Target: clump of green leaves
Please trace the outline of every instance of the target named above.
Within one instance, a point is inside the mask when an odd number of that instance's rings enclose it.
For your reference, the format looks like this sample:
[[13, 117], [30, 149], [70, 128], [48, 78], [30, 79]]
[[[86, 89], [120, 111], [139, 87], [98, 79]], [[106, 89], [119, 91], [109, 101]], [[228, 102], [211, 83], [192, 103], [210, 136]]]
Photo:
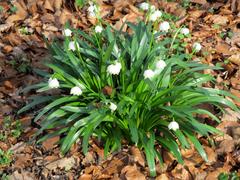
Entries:
[[12, 153], [12, 151], [11, 150], [3, 151], [0, 147], [0, 167], [11, 165], [10, 164], [12, 161], [12, 157], [11, 159]]
[[88, 0], [75, 0], [76, 5], [81, 8], [85, 5], [87, 4]]
[[[63, 45], [57, 42], [51, 44], [50, 48], [53, 58], [45, 65], [52, 69], [52, 73], [44, 75], [45, 81], [31, 87], [26, 87], [26, 90], [36, 88], [39, 95], [31, 98], [29, 103], [18, 112], [22, 113], [36, 106], [40, 109], [33, 121], [39, 121], [42, 127], [36, 135], [40, 135], [45, 130], [52, 130], [48, 134], [40, 138], [39, 142], [54, 136], [63, 135], [59, 142], [62, 152], [66, 153], [75, 142], [80, 138], [82, 139], [82, 149], [85, 154], [88, 150], [89, 138], [96, 138], [104, 143], [104, 154], [120, 149], [123, 140], [144, 150], [148, 164], [151, 176], [156, 176], [155, 157], [162, 161], [161, 153], [158, 145], [168, 150], [175, 156], [179, 163], [184, 163], [179, 148], [187, 149], [192, 143], [206, 162], [208, 157], [195, 135], [199, 134], [207, 137], [220, 131], [196, 118], [198, 114], [205, 114], [214, 120], [221, 122], [215, 115], [200, 106], [205, 103], [211, 104], [223, 112], [223, 107], [227, 106], [235, 110], [239, 109], [230, 101], [224, 97], [236, 98], [229, 93], [221, 90], [203, 87], [205, 83], [210, 82], [214, 83], [214, 78], [209, 74], [204, 74], [200, 72], [211, 67], [194, 61], [190, 61], [195, 51], [191, 54], [186, 54], [183, 48], [178, 48], [182, 40], [176, 35], [181, 31], [177, 29], [161, 32], [154, 25], [141, 23], [135, 24], [127, 23], [132, 34], [116, 30], [108, 26], [103, 31], [99, 28], [89, 35], [80, 30], [65, 31], [66, 37]], [[60, 90], [60, 94], [50, 95], [40, 93], [56, 87]], [[39, 104], [46, 104], [41, 109]]]
[[0, 129], [0, 140], [3, 141], [7, 140], [8, 137], [12, 137], [16, 138], [20, 137], [20, 136], [22, 132], [22, 126], [20, 121], [19, 120], [15, 120], [13, 121], [10, 116], [8, 116], [4, 118], [3, 123], [2, 129]]
[[240, 178], [240, 176], [236, 173], [238, 172], [232, 172], [228, 173], [223, 173], [219, 174], [218, 179], [219, 180], [239, 180]]

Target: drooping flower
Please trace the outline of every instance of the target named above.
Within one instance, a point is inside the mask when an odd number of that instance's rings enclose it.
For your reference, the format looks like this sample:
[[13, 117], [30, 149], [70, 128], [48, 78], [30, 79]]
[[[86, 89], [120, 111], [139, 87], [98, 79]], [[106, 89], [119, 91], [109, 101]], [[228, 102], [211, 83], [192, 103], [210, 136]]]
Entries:
[[193, 49], [197, 52], [199, 52], [202, 48], [201, 44], [197, 42], [196, 41], [193, 45]]
[[48, 83], [49, 88], [59, 88], [60, 86], [59, 81], [55, 78], [49, 78]]
[[80, 96], [82, 93], [82, 89], [80, 87], [76, 86], [72, 88], [71, 87], [70, 94], [73, 95]]
[[120, 73], [121, 67], [122, 69], [121, 63], [117, 62], [114, 64], [112, 64], [107, 67], [107, 72], [110, 74], [114, 75], [118, 75]]
[[80, 48], [79, 44], [77, 42], [73, 41], [69, 42], [69, 44], [68, 49], [74, 51], [75, 51]]
[[155, 21], [162, 16], [162, 12], [159, 10], [154, 11], [152, 14], [151, 14], [149, 19], [151, 19], [149, 20], [155, 22]]
[[153, 12], [156, 10], [156, 7], [153, 5], [150, 6], [150, 11]]
[[145, 11], [149, 9], [149, 4], [145, 2], [144, 2], [140, 4], [139, 7], [141, 9]]
[[72, 36], [72, 31], [69, 29], [65, 29], [63, 33], [64, 33], [65, 37], [66, 35], [67, 37]]
[[97, 33], [101, 33], [103, 29], [102, 26], [97, 25], [95, 28], [95, 32]]
[[166, 65], [165, 61], [161, 60], [159, 60], [158, 62], [157, 60], [156, 67], [158, 69], [163, 70], [166, 66]]
[[168, 128], [170, 130], [171, 130], [175, 131], [179, 129], [179, 124], [175, 121], [173, 121], [169, 123]]
[[188, 28], [183, 28], [182, 27], [181, 32], [183, 35], [188, 35], [190, 32]]
[[96, 17], [98, 13], [98, 9], [96, 5], [91, 2], [89, 3], [90, 5], [87, 10], [90, 17]]
[[109, 107], [111, 111], [112, 112], [113, 112], [117, 109], [117, 105], [111, 102], [110, 103]]
[[145, 70], [143, 75], [146, 80], [148, 78], [149, 79], [153, 78], [155, 74], [154, 71], [153, 71], [151, 69]]
[[159, 30], [164, 32], [168, 32], [169, 28], [170, 30], [170, 26], [169, 22], [165, 21], [161, 23], [159, 29]]

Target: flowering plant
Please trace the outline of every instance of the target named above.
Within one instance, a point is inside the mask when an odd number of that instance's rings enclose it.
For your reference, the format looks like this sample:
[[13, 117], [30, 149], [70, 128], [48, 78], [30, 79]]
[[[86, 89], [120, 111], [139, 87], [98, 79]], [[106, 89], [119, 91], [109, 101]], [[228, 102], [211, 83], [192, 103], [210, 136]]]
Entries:
[[[203, 158], [207, 161], [207, 156], [195, 135], [200, 134], [207, 137], [212, 133], [220, 133], [216, 129], [198, 120], [196, 115], [205, 114], [219, 123], [219, 118], [199, 105], [209, 103], [223, 111], [222, 106], [228, 106], [237, 111], [237, 107], [231, 101], [223, 97], [226, 96], [234, 98], [230, 93], [212, 88], [202, 87], [204, 83], [215, 80], [211, 75], [201, 73], [201, 71], [210, 67], [199, 62], [189, 61], [190, 57], [183, 49], [175, 47], [176, 37], [173, 42], [171, 36], [164, 38], [171, 25], [165, 21], [160, 24], [160, 29], [157, 33], [151, 24], [147, 25], [141, 22], [136, 25], [128, 23], [128, 27], [132, 30], [131, 34], [115, 30], [109, 27], [103, 28], [99, 26], [93, 33], [89, 35], [80, 30], [65, 30], [65, 39], [63, 47], [57, 41], [50, 46], [53, 56], [52, 61], [45, 64], [52, 69], [52, 73], [44, 76], [46, 81], [26, 89], [37, 88], [39, 93], [57, 87], [61, 92], [56, 95], [42, 95], [32, 98], [31, 102], [18, 112], [22, 113], [39, 104], [48, 104], [37, 113], [34, 121], [39, 121], [42, 127], [36, 135], [40, 135], [45, 129], [49, 133], [40, 138], [39, 142], [54, 136], [63, 135], [59, 142], [63, 153], [67, 152], [78, 139], [82, 137], [82, 149], [85, 154], [88, 149], [89, 138], [97, 138], [105, 143], [104, 148], [105, 156], [108, 152], [120, 149], [123, 139], [144, 149], [151, 175], [155, 177], [155, 160], [157, 156], [162, 163], [160, 146], [170, 151], [180, 163], [184, 163], [179, 148], [189, 148], [191, 142]], [[195, 45], [196, 50], [200, 51], [200, 45]], [[185, 29], [184, 34], [190, 33]]]

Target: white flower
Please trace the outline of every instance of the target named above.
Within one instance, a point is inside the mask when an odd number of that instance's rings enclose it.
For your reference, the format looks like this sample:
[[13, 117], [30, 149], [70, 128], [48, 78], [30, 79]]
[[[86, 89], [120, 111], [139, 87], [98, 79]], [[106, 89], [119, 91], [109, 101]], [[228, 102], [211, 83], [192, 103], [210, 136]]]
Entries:
[[110, 74], [114, 75], [118, 75], [120, 73], [121, 67], [122, 69], [121, 63], [117, 62], [117, 63], [109, 65], [107, 68], [107, 72]]
[[183, 35], [188, 35], [190, 32], [188, 28], [183, 28], [182, 27], [181, 32]]
[[101, 33], [103, 29], [101, 25], [100, 27], [99, 25], [95, 27], [95, 32], [97, 33]]
[[156, 8], [153, 4], [152, 6], [151, 4], [150, 9], [152, 12], [155, 11]]
[[72, 88], [71, 87], [70, 94], [73, 95], [80, 96], [82, 93], [82, 89], [80, 87], [76, 86]]
[[193, 44], [193, 49], [197, 52], [199, 52], [200, 51], [202, 47], [200, 43], [196, 42]]
[[159, 28], [160, 30], [161, 31], [168, 32], [169, 28], [170, 30], [170, 26], [169, 22], [165, 21], [161, 23]]
[[159, 60], [158, 62], [157, 60], [156, 67], [158, 69], [163, 70], [166, 66], [166, 65], [165, 61], [161, 60]]
[[111, 102], [110, 103], [109, 107], [112, 112], [113, 112], [117, 109], [117, 105]]
[[146, 79], [149, 78], [150, 79], [154, 77], [155, 73], [150, 69], [146, 70], [145, 70], [143, 75], [144, 75], [145, 80]]
[[64, 31], [64, 35], [67, 36], [71, 36], [72, 35], [72, 31], [69, 29], [65, 29]]
[[168, 128], [170, 130], [171, 130], [175, 131], [179, 129], [179, 124], [175, 121], [173, 121], [169, 123]]
[[144, 10], [148, 10], [149, 8], [149, 4], [145, 2], [144, 2], [140, 4], [139, 7], [140, 9]]
[[59, 88], [60, 84], [59, 86], [59, 81], [55, 78], [51, 78], [48, 80], [48, 84], [49, 88]]
[[73, 41], [69, 42], [69, 44], [68, 49], [74, 51], [77, 49], [79, 49], [79, 44], [77, 42]]
[[162, 16], [162, 12], [158, 10], [156, 11], [154, 11], [150, 16], [150, 21], [156, 22], [155, 21]]
[[96, 17], [98, 12], [98, 10], [97, 6], [92, 3], [90, 3], [90, 5], [87, 10], [90, 17]]

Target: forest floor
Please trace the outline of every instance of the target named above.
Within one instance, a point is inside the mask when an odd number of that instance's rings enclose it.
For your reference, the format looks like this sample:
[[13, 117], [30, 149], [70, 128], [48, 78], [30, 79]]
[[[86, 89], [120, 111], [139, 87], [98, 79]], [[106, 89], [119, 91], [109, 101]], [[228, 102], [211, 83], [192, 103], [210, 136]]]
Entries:
[[[45, 39], [50, 41], [55, 38], [63, 39], [62, 31], [66, 22], [70, 22], [72, 27], [82, 29], [87, 32], [96, 24], [96, 20], [87, 16], [87, 5], [81, 9], [77, 8], [72, 1], [54, 0], [18, 0], [16, 1], [0, 1], [0, 106], [0, 179], [14, 179], [18, 180], [33, 179], [79, 179], [83, 180], [92, 179], [118, 179], [139, 180], [150, 179], [148, 170], [143, 152], [134, 146], [125, 145], [122, 150], [110, 155], [104, 160], [103, 147], [91, 139], [89, 151], [85, 157], [81, 152], [81, 147], [79, 143], [75, 144], [65, 157], [61, 156], [59, 148], [56, 144], [60, 137], [49, 139], [42, 144], [37, 144], [28, 141], [40, 126], [32, 122], [33, 113], [28, 113], [22, 116], [17, 116], [17, 110], [26, 103], [27, 96], [19, 92], [25, 87], [40, 80], [36, 73], [37, 69], [47, 70], [41, 63], [49, 58]], [[200, 42], [203, 47], [200, 60], [204, 63], [214, 66], [222, 66], [222, 71], [207, 70], [203, 73], [211, 73], [216, 79], [215, 88], [227, 90], [240, 98], [240, 2], [236, 0], [215, 0], [208, 1], [204, 0], [174, 1], [170, 2], [149, 0], [151, 3], [170, 16], [177, 17], [176, 26], [184, 25], [190, 29], [191, 35], [189, 46], [196, 41]], [[157, 180], [174, 179], [184, 180], [193, 179], [239, 179], [240, 171], [240, 113], [227, 109], [228, 113], [221, 117], [222, 122], [216, 127], [224, 132], [224, 136], [213, 136], [211, 140], [199, 136], [210, 161], [205, 162], [198, 154], [194, 148], [182, 152], [185, 161], [184, 165], [179, 164], [169, 152], [163, 151], [164, 166], [157, 166]], [[102, 18], [116, 28], [120, 28], [124, 21], [135, 22], [139, 19], [143, 19], [144, 14], [139, 10], [138, 5], [143, 1], [137, 0], [97, 0], [100, 6]], [[240, 102], [235, 102], [239, 106]]]

